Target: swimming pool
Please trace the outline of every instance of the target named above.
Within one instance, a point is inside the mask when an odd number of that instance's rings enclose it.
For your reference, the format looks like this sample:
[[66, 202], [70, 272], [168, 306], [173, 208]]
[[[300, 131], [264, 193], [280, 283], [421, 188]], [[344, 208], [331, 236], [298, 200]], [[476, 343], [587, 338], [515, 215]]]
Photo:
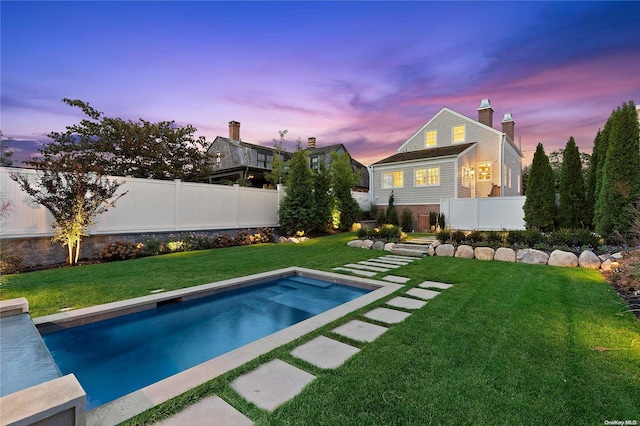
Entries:
[[157, 308], [44, 335], [43, 339], [62, 373], [75, 375], [87, 393], [87, 408], [91, 409], [189, 368], [368, 293], [370, 290], [305, 277], [291, 276], [276, 279], [249, 287], [178, 303], [161, 304]]

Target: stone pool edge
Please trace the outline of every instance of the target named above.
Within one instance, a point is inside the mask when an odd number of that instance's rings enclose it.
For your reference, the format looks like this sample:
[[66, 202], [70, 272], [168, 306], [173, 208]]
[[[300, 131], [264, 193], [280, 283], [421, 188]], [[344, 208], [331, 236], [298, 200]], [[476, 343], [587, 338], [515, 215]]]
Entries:
[[277, 270], [146, 296], [32, 319], [40, 331], [45, 333], [68, 327], [85, 324], [113, 317], [155, 308], [160, 304], [172, 301], [183, 301], [253, 285], [276, 278], [294, 275], [320, 279], [336, 283], [370, 289], [371, 292], [296, 324], [172, 376], [98, 407], [86, 413], [86, 425], [115, 425], [238, 367], [278, 347], [295, 340], [321, 327], [393, 293], [404, 285], [299, 267], [290, 267]]

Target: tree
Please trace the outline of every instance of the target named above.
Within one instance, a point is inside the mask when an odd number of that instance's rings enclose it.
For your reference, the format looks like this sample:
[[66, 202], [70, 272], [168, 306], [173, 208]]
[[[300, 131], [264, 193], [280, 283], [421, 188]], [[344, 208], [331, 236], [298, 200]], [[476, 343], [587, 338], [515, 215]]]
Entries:
[[558, 211], [558, 225], [562, 227], [569, 228], [583, 227], [586, 222], [585, 207], [585, 191], [580, 154], [573, 137], [570, 137], [563, 152], [559, 191], [560, 197]]
[[602, 134], [599, 128], [594, 141], [594, 146], [590, 160], [586, 182], [585, 209], [585, 223], [591, 228], [593, 228], [594, 222], [594, 213], [597, 196], [596, 188], [597, 176], [597, 171], [600, 166], [599, 153], [599, 147], [602, 143]]
[[123, 182], [107, 179], [99, 168], [94, 167], [88, 170], [70, 154], [59, 155], [56, 161], [38, 162], [37, 175], [35, 185], [30, 180], [27, 174], [12, 173], [11, 178], [17, 182], [23, 190], [37, 202], [49, 210], [53, 217], [53, 225], [55, 233], [52, 241], [59, 242], [68, 248], [68, 263], [72, 265], [78, 262], [82, 237], [87, 236], [87, 229], [93, 223], [96, 216], [115, 206], [115, 202], [125, 194], [116, 195], [116, 191]]
[[213, 170], [213, 163], [206, 152], [209, 145], [203, 137], [194, 138], [195, 129], [192, 125], [179, 126], [173, 121], [163, 121], [154, 123], [141, 119], [137, 122], [109, 117], [91, 107], [88, 103], [78, 100], [65, 99], [62, 101], [71, 106], [80, 108], [88, 117], [77, 124], [67, 127], [65, 132], [51, 132], [48, 137], [53, 140], [40, 149], [43, 158], [33, 158], [25, 163], [36, 168], [41, 161], [45, 162], [63, 155], [69, 155], [85, 166], [99, 168], [107, 175], [160, 179], [181, 179], [187, 181], [195, 181], [204, 180]]
[[331, 166], [332, 187], [340, 217], [339, 230], [350, 230], [354, 223], [360, 219], [361, 210], [358, 204], [351, 194], [353, 188], [359, 180], [359, 176], [354, 172], [351, 163], [351, 158], [347, 152], [339, 154], [333, 151]]
[[554, 229], [554, 220], [556, 212], [554, 174], [546, 154], [545, 154], [543, 145], [539, 143], [533, 158], [531, 169], [527, 184], [526, 199], [524, 204], [525, 220], [527, 228], [532, 229], [537, 229], [541, 231], [549, 231]]
[[596, 232], [604, 236], [611, 237], [619, 234], [623, 239], [628, 235], [633, 219], [632, 208], [640, 196], [640, 132], [635, 104], [631, 101], [628, 103], [624, 103], [614, 111], [607, 123], [611, 122], [606, 156], [602, 174], [602, 183], [599, 190], [595, 212]]
[[286, 234], [305, 233], [313, 229], [314, 217], [314, 199], [313, 195], [314, 185], [314, 180], [313, 173], [308, 164], [308, 156], [306, 151], [302, 149], [299, 143], [297, 149], [288, 162], [288, 173], [285, 181], [286, 189], [286, 196], [281, 202], [279, 212], [279, 222], [282, 229]]
[[14, 152], [9, 149], [7, 142], [12, 139], [4, 139], [2, 131], [0, 131], [0, 167], [12, 167], [13, 163], [12, 157]]
[[395, 206], [394, 205], [394, 196], [393, 191], [392, 191], [389, 197], [387, 210], [386, 213], [386, 222], [389, 224], [393, 225], [398, 226], [399, 224], [398, 214]]
[[335, 202], [334, 197], [331, 191], [331, 174], [324, 163], [320, 163], [318, 172], [311, 172], [314, 176], [313, 202], [313, 231], [320, 233], [325, 233], [329, 228], [333, 226], [332, 220], [334, 211]]
[[272, 166], [272, 171], [265, 173], [265, 178], [275, 186], [283, 183], [286, 178], [286, 170], [285, 163], [282, 158], [282, 154], [283, 147], [285, 140], [285, 135], [289, 132], [286, 128], [285, 130], [279, 130], [279, 140], [273, 139], [275, 151], [274, 154], [274, 158], [271, 164]]

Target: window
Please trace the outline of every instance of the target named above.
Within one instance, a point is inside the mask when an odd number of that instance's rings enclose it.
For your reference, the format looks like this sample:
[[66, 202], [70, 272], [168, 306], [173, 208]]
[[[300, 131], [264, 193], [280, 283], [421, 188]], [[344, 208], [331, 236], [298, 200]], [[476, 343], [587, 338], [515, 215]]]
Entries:
[[314, 170], [318, 170], [318, 157], [312, 157], [310, 160], [311, 163], [310, 168]]
[[396, 171], [392, 172], [383, 172], [383, 189], [394, 188], [404, 187], [403, 171]]
[[415, 172], [415, 181], [414, 185], [417, 186], [425, 186], [427, 183], [427, 173], [426, 169], [416, 169]]
[[216, 152], [215, 154], [216, 164], [220, 164], [221, 162], [221, 152]]
[[260, 153], [260, 151], [257, 155], [257, 167], [268, 169], [272, 169], [273, 156], [265, 153]]
[[465, 141], [465, 125], [458, 125], [460, 126], [455, 126], [453, 129], [453, 142], [456, 143], [461, 143]]
[[439, 185], [440, 181], [439, 180], [440, 168], [438, 167], [433, 167], [435, 168], [431, 168], [427, 169], [427, 184], [431, 186], [432, 185]]
[[462, 186], [467, 188], [471, 186], [471, 181], [472, 177], [470, 168], [462, 166]]
[[425, 147], [433, 147], [437, 145], [437, 130], [430, 130], [432, 131], [427, 131], [425, 134]]
[[486, 162], [482, 163], [478, 163], [478, 180], [481, 181], [491, 181], [491, 162]]

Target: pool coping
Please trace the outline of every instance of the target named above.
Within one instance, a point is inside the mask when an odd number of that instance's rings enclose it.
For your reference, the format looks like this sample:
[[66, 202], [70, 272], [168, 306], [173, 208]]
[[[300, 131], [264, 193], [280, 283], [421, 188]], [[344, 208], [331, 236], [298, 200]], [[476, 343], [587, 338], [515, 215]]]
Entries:
[[87, 425], [115, 425], [238, 367], [278, 347], [293, 341], [352, 312], [368, 305], [393, 293], [404, 286], [399, 284], [299, 267], [290, 267], [272, 271], [161, 293], [36, 318], [32, 319], [40, 331], [45, 333], [154, 308], [165, 303], [178, 302], [253, 285], [281, 277], [293, 275], [320, 279], [336, 283], [366, 288], [373, 291], [353, 300], [250, 343], [117, 399], [87, 412], [86, 419]]

